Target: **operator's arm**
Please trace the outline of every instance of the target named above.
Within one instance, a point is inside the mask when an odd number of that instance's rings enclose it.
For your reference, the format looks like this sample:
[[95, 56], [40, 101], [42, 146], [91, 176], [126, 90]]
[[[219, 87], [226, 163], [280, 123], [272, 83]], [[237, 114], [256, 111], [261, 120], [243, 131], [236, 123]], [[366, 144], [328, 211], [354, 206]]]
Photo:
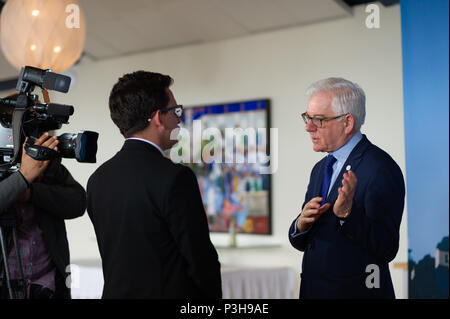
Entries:
[[45, 173], [42, 181], [33, 183], [31, 187], [31, 198], [33, 205], [50, 214], [55, 218], [66, 219], [72, 219], [83, 215], [86, 208], [86, 193], [83, 187], [74, 179], [70, 173], [59, 161], [56, 160], [51, 162]]
[[26, 190], [28, 185], [25, 179], [21, 173], [17, 171], [2, 181], [0, 183], [0, 215], [4, 213], [8, 207], [14, 203]]
[[[24, 147], [22, 145], [22, 152], [21, 163], [19, 171], [14, 173], [4, 180], [0, 182], [0, 214], [4, 213], [8, 207], [22, 196], [29, 197], [29, 191], [28, 186], [39, 176], [44, 172], [50, 161], [39, 161], [35, 160], [26, 154]], [[49, 137], [48, 133], [44, 133], [33, 145], [39, 145], [57, 150], [58, 141], [55, 137], [47, 138]], [[25, 141], [27, 142], [28, 137]]]

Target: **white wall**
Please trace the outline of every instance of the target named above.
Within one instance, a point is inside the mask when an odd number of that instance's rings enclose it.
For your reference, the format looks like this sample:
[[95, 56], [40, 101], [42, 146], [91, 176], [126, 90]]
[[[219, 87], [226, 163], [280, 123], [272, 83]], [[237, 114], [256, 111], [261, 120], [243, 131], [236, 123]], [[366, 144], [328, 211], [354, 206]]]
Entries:
[[[303, 201], [312, 167], [324, 154], [314, 152], [300, 116], [306, 108], [305, 90], [310, 83], [329, 76], [340, 76], [356, 82], [365, 90], [367, 98], [367, 110], [366, 123], [361, 130], [372, 142], [385, 150], [394, 158], [405, 173], [400, 17], [399, 5], [387, 8], [380, 5], [381, 12], [380, 29], [367, 29], [365, 25], [366, 14], [363, 6], [356, 7], [353, 17], [218, 42], [146, 53], [98, 62], [85, 60], [73, 69], [76, 75], [74, 86], [68, 94], [52, 94], [53, 102], [73, 104], [76, 110], [70, 124], [63, 127], [63, 132], [75, 132], [79, 130], [94, 130], [100, 133], [97, 164], [80, 164], [73, 160], [64, 160], [65, 164], [84, 187], [91, 173], [120, 149], [123, 139], [109, 117], [108, 98], [110, 90], [119, 77], [125, 73], [141, 69], [169, 74], [176, 80], [172, 88], [178, 103], [186, 105], [205, 104], [262, 98], [270, 98], [272, 102], [272, 120], [271, 127], [278, 128], [279, 167], [272, 180], [273, 196], [273, 225], [274, 235], [270, 238], [250, 237], [253, 242], [279, 242], [281, 247], [245, 249], [240, 250], [218, 249], [220, 260], [225, 265], [236, 265], [266, 267], [271, 266], [290, 266], [298, 275], [301, 263], [301, 253], [290, 246], [287, 233], [291, 222], [298, 214]], [[72, 262], [99, 258], [95, 237], [89, 218], [85, 216], [67, 223]], [[407, 298], [407, 271], [391, 267], [397, 298]], [[400, 250], [393, 263], [407, 263], [406, 209], [401, 229]], [[238, 237], [238, 241], [245, 242], [246, 238]]]

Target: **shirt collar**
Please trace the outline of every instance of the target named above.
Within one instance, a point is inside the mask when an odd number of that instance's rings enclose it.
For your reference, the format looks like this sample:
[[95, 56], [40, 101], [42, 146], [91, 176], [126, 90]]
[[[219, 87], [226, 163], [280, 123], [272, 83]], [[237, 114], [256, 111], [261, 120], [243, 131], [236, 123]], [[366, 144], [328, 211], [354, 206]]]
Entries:
[[156, 144], [148, 140], [142, 138], [132, 137], [130, 138], [125, 139], [128, 140], [136, 140], [148, 143], [149, 144], [150, 144], [159, 150], [163, 157], [165, 157], [165, 155], [162, 149]]
[[362, 138], [362, 133], [358, 130], [347, 143], [337, 150], [331, 153], [339, 162], [345, 162], [350, 154], [354, 148]]

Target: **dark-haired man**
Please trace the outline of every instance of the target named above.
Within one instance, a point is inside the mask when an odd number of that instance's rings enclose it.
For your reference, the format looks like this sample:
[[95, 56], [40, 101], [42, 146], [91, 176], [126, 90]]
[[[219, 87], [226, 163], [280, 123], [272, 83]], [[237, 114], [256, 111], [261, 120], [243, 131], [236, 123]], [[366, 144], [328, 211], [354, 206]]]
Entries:
[[170, 138], [172, 131], [177, 130], [183, 107], [177, 104], [170, 87], [172, 80], [169, 76], [150, 72], [139, 71], [122, 76], [113, 88], [109, 100], [111, 117], [126, 140], [121, 150], [113, 157], [98, 168], [90, 178], [88, 184], [88, 212], [94, 226], [101, 256], [104, 276], [103, 298], [221, 298], [221, 285], [220, 266], [217, 253], [210, 240], [208, 226], [197, 181], [193, 172], [185, 166], [174, 163], [165, 157], [163, 151], [173, 146], [177, 141]]

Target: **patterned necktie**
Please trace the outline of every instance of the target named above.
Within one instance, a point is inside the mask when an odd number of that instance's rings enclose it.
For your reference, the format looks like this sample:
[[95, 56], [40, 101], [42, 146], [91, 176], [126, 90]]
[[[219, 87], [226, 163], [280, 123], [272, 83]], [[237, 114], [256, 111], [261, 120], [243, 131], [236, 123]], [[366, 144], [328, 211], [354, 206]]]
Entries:
[[333, 172], [333, 165], [336, 161], [336, 159], [333, 155], [329, 154], [327, 157], [325, 165], [322, 187], [321, 195], [322, 199], [321, 206], [325, 203], [330, 185], [331, 179]]

